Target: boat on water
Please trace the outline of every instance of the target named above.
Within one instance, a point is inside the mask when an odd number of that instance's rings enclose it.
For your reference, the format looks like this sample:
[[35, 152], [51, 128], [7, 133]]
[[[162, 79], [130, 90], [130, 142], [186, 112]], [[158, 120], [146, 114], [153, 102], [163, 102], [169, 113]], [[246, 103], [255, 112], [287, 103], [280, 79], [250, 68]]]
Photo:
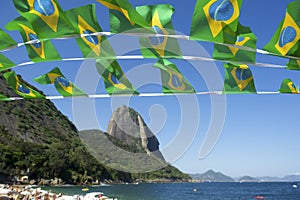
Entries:
[[263, 196], [255, 196], [255, 199], [260, 200], [265, 200], [265, 197]]
[[82, 191], [85, 192], [89, 191], [89, 188], [82, 188]]
[[101, 192], [89, 192], [91, 193], [87, 193], [83, 198], [83, 200], [118, 200], [115, 198], [110, 198], [106, 196], [103, 196], [105, 195]]

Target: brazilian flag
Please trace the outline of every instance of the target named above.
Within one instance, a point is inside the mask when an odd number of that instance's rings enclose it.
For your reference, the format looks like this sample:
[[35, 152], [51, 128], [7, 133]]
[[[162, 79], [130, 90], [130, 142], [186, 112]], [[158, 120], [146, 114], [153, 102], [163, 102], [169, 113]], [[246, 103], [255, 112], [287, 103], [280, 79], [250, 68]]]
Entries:
[[17, 44], [6, 32], [1, 29], [0, 30], [0, 50], [6, 49], [17, 45]]
[[8, 101], [11, 100], [7, 97], [1, 94], [0, 95], [0, 102], [3, 101]]
[[213, 42], [217, 42], [224, 43], [224, 28], [229, 27], [233, 32], [237, 31], [238, 22], [242, 0], [197, 0], [195, 7], [193, 16], [192, 20], [192, 24], [190, 34], [190, 38], [194, 40], [201, 40]]
[[10, 101], [11, 99], [1, 94], [0, 95], [0, 102], [3, 101]]
[[120, 66], [116, 60], [102, 59], [97, 59], [96, 62], [96, 67], [98, 72], [102, 77], [104, 81], [105, 87], [106, 90], [109, 95], [120, 94], [132, 94], [137, 95], [139, 94], [135, 89], [130, 82], [126, 77], [123, 71]]
[[159, 5], [153, 5], [141, 6], [136, 8], [137, 12], [143, 17], [152, 28], [155, 34], [160, 34], [165, 36], [160, 36], [140, 37], [140, 47], [142, 54], [145, 58], [168, 57], [176, 58], [181, 57], [181, 53], [177, 39], [173, 38], [169, 38], [168, 35], [175, 35], [175, 34], [171, 20], [171, 18], [174, 12], [174, 8], [168, 4], [163, 4]]
[[20, 79], [16, 74], [14, 71], [9, 71], [11, 72], [7, 72], [3, 75], [6, 80], [6, 81], [10, 86], [16, 93], [24, 98], [28, 99], [33, 98], [45, 98], [45, 96], [43, 95], [31, 88], [22, 81]]
[[102, 41], [106, 40], [106, 36], [96, 35], [91, 35], [98, 32], [102, 32], [102, 30], [98, 23], [95, 8], [95, 4], [91, 4], [84, 6], [65, 11], [65, 14], [68, 18], [72, 24], [77, 30], [78, 33], [81, 34], [81, 38], [76, 38], [76, 41], [84, 57], [95, 58], [102, 56], [112, 56], [115, 54], [113, 50], [108, 41], [104, 42]]
[[289, 62], [285, 65], [287, 65], [286, 69], [291, 70], [300, 70], [300, 60], [294, 59], [289, 59]]
[[134, 28], [148, 28], [150, 27], [148, 23], [146, 21], [134, 8], [128, 1], [129, 0], [96, 0], [100, 3], [107, 7], [110, 11], [109, 10], [110, 18], [110, 31], [114, 33], [118, 33], [131, 30]]
[[178, 69], [175, 64], [165, 59], [160, 59], [159, 61], [155, 63], [154, 67], [159, 68], [161, 72], [161, 77], [162, 83], [163, 93], [195, 93], [194, 89], [188, 81], [188, 80], [184, 78], [184, 77]]
[[230, 64], [224, 64], [225, 70], [225, 74], [224, 89], [223, 93], [229, 94], [242, 93], [256, 93], [256, 89], [254, 83], [253, 76], [251, 71], [248, 67], [247, 65], [235, 65], [228, 63]]
[[57, 67], [55, 68], [49, 72], [34, 79], [34, 81], [35, 81], [41, 84], [54, 84], [56, 89], [61, 95], [65, 97], [72, 96], [80, 96], [87, 95], [83, 92], [71, 82], [65, 78], [65, 77]]
[[[289, 62], [285, 65], [287, 66], [286, 69], [291, 70], [300, 70], [300, 60], [298, 59], [289, 59]], [[300, 48], [299, 48], [295, 51], [295, 55], [300, 55]], [[298, 44], [300, 42], [299, 40]]]
[[[61, 58], [60, 56], [52, 44], [51, 41], [47, 40], [49, 41], [44, 41], [42, 42], [40, 41], [28, 44], [25, 44], [28, 54], [29, 58], [34, 62], [43, 62], [53, 60], [60, 60]], [[40, 36], [36, 33], [30, 23], [23, 17], [19, 17], [9, 22], [5, 27], [9, 30], [18, 30], [20, 33], [22, 37], [24, 42], [26, 42], [34, 40], [39, 40]]]
[[56, 38], [64, 36], [72, 35], [76, 34], [76, 30], [71, 24], [67, 18], [64, 14], [63, 11], [57, 1], [58, 0], [13, 0], [15, 6], [18, 12], [29, 21], [35, 31], [39, 37], [40, 40], [48, 39], [52, 38]]
[[264, 50], [277, 54], [280, 56], [290, 55], [295, 56], [300, 56], [300, 54], [295, 53], [299, 47], [300, 31], [300, 1], [296, 1], [288, 4], [288, 5], [285, 16], [277, 30], [272, 38], [269, 42], [264, 48]]
[[0, 71], [6, 70], [11, 68], [15, 66], [17, 65], [11, 61], [11, 60], [4, 56], [5, 55], [0, 54]]
[[224, 31], [225, 39], [224, 43], [231, 44], [233, 39], [234, 41], [234, 45], [244, 47], [249, 47], [250, 51], [228, 46], [218, 44], [214, 44], [214, 50], [212, 55], [212, 59], [213, 58], [217, 60], [223, 60], [235, 62], [240, 62], [255, 63], [256, 59], [256, 52], [252, 50], [256, 50], [256, 43], [257, 39], [255, 35], [254, 35], [249, 27], [242, 26], [241, 24], [238, 24], [238, 27], [237, 32], [233, 32], [231, 29], [227, 28]]
[[280, 93], [287, 93], [296, 94], [300, 94], [299, 89], [299, 87], [298, 87], [293, 83], [291, 79], [290, 79], [287, 78], [283, 80], [281, 84], [281, 86], [279, 90]]

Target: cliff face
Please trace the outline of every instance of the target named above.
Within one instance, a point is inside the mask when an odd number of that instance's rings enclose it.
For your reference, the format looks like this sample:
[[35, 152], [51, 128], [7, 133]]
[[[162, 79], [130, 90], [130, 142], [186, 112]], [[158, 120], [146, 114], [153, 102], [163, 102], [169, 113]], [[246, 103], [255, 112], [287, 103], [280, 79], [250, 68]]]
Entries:
[[[75, 126], [57, 109], [51, 101], [43, 99], [31, 100], [20, 100], [8, 102], [0, 102], [0, 126], [2, 130], [9, 130], [8, 132], [13, 135], [20, 138], [25, 142], [42, 143], [51, 143], [51, 138], [55, 137], [61, 141], [68, 140], [72, 139], [73, 137], [77, 137], [77, 130]], [[0, 90], [1, 94], [9, 96], [18, 96], [9, 87], [6, 83], [5, 79], [0, 75]]]
[[149, 155], [154, 155], [161, 160], [165, 161], [159, 149], [159, 142], [155, 136], [145, 123], [141, 115], [131, 108], [125, 107], [127, 106], [123, 106], [116, 109], [113, 113], [108, 125], [107, 132], [110, 135], [118, 139], [127, 145], [134, 146], [141, 151], [145, 151]]

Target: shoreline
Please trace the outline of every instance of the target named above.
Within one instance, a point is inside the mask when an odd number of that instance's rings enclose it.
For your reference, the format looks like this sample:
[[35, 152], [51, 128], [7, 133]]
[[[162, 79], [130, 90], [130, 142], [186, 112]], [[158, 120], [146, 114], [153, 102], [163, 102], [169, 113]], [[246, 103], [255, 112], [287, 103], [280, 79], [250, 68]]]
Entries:
[[290, 181], [216, 181], [200, 180], [196, 180], [176, 181], [169, 181], [153, 180], [150, 180], [146, 181], [142, 181], [126, 182], [116, 181], [102, 182], [99, 184], [70, 184], [66, 183], [58, 184], [40, 184], [20, 183], [15, 184], [13, 183], [4, 183], [0, 182], [0, 189], [2, 188], [1, 186], [6, 186], [6, 187], [23, 189], [27, 187], [78, 187], [93, 187], [113, 185], [122, 185], [143, 184], [164, 184], [175, 183], [173, 184], [180, 183], [300, 183], [300, 180]]
[[[119, 186], [114, 186], [111, 184], [112, 187], [101, 187], [101, 185], [93, 185], [81, 186], [77, 185], [63, 184], [52, 186], [36, 186], [28, 187], [28, 185], [4, 185], [7, 187], [11, 187], [15, 192], [6, 197], [2, 200], [116, 200], [116, 198], [121, 199], [131, 200], [131, 193], [128, 193], [128, 191], [139, 191], [140, 194], [143, 194], [145, 188], [149, 188], [151, 192], [155, 187], [155, 192], [159, 188], [173, 188], [177, 191], [183, 189], [188, 192], [195, 195], [202, 195], [202, 193], [198, 193], [201, 189], [216, 188], [228, 188], [228, 184], [234, 187], [230, 188], [238, 188], [243, 189], [251, 187], [256, 192], [259, 197], [261, 190], [256, 188], [270, 188], [270, 186], [277, 188], [279, 184], [279, 186], [284, 188], [288, 188], [292, 191], [297, 191], [300, 187], [300, 181], [296, 182], [284, 182], [244, 182], [243, 183], [237, 182], [204, 182], [200, 183], [190, 182], [183, 182], [161, 183], [143, 183], [139, 186], [133, 186], [135, 183], [115, 184]], [[95, 194], [100, 192], [105, 198], [100, 198], [93, 196], [93, 199], [84, 198], [88, 194]], [[22, 192], [26, 191], [26, 190], [31, 192], [27, 192], [27, 196], [25, 194], [21, 195]], [[106, 197], [102, 192], [108, 195], [115, 198]], [[1, 192], [1, 185], [4, 184], [0, 184], [0, 190]], [[0, 193], [0, 197], [4, 196]], [[160, 191], [166, 191], [165, 189]]]
[[190, 179], [164, 179], [166, 178], [158, 179], [154, 179], [148, 180], [138, 179], [128, 182], [121, 181], [117, 180], [118, 181], [107, 180], [91, 182], [85, 182], [77, 184], [74, 184], [66, 182], [60, 179], [55, 178], [53, 179], [42, 179], [38, 181], [34, 180], [22, 181], [6, 181], [0, 180], [0, 185], [5, 185], [25, 187], [26, 186], [35, 185], [40, 187], [43, 186], [62, 186], [66, 185], [79, 186], [98, 186], [110, 184], [127, 184], [146, 183], [185, 183], [194, 182], [194, 180]]

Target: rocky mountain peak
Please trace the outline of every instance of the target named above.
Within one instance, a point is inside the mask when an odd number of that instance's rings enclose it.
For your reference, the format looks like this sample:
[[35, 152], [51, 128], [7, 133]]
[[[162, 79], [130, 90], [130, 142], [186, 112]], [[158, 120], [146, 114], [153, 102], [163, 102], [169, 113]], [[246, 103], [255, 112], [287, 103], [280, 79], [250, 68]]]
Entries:
[[107, 132], [110, 135], [116, 138], [129, 145], [134, 146], [141, 151], [146, 151], [150, 155], [154, 155], [158, 158], [162, 159], [164, 162], [164, 158], [159, 150], [159, 142], [156, 137], [146, 124], [140, 114], [133, 109], [123, 105], [115, 110], [113, 113], [108, 125]]

